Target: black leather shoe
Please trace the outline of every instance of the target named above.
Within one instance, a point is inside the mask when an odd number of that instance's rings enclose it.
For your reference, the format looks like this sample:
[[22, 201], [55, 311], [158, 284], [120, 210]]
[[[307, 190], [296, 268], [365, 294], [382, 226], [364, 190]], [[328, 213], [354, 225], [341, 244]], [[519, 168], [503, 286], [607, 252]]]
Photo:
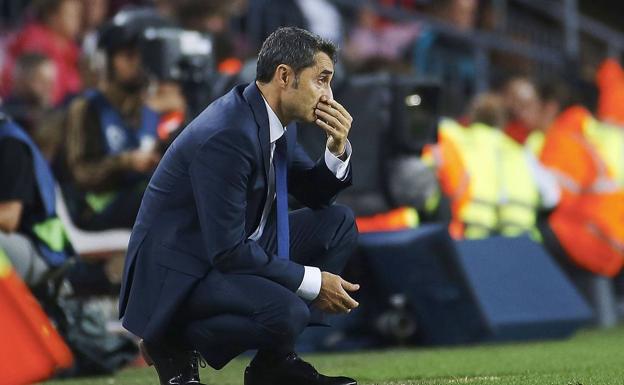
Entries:
[[139, 343], [139, 348], [142, 356], [147, 364], [155, 368], [159, 377], [160, 385], [182, 385], [182, 371], [184, 368], [179, 365], [179, 359], [177, 359], [177, 355], [158, 346], [149, 345], [142, 340]]
[[191, 351], [187, 353], [187, 357], [186, 359], [188, 363], [185, 369], [182, 373], [182, 385], [205, 385], [200, 382], [199, 367], [206, 368], [206, 363], [202, 358], [199, 352], [195, 351]]
[[199, 366], [204, 366], [198, 352], [192, 351], [177, 351], [157, 346], [150, 345], [141, 340], [139, 344], [140, 351], [147, 364], [155, 367], [161, 385], [201, 385], [199, 374]]
[[347, 385], [357, 385], [356, 380], [346, 377], [331, 377], [322, 375], [310, 364], [304, 361], [293, 352], [284, 358], [270, 365], [258, 363], [254, 361], [245, 369], [244, 385]]

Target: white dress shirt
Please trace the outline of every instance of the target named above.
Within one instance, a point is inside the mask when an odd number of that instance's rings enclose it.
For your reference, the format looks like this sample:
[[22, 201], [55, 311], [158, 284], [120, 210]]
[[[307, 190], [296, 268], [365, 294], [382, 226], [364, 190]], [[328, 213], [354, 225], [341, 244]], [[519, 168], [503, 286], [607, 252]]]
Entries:
[[[273, 156], [277, 140], [284, 134], [286, 130], [275, 113], [264, 98], [269, 120], [270, 138], [270, 161], [268, 187], [267, 196], [271, 199], [266, 199], [259, 225], [248, 239], [257, 240], [262, 236], [271, 208], [272, 204], [275, 199], [275, 174], [273, 166]], [[318, 296], [321, 286], [321, 272], [319, 268], [311, 266], [304, 266], [305, 270], [303, 279], [296, 293], [297, 295], [306, 300], [312, 301]], [[347, 158], [343, 161], [333, 154], [326, 148], [324, 159], [329, 170], [340, 180], [344, 180], [347, 174], [352, 149], [348, 141], [345, 148]]]

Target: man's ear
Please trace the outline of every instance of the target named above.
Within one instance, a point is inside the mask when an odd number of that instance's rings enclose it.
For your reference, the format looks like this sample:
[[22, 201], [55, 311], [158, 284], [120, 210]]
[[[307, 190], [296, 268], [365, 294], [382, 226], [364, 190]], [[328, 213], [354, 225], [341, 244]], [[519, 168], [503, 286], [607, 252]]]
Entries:
[[276, 80], [278, 85], [282, 88], [288, 88], [289, 83], [293, 80], [294, 75], [291, 67], [284, 64], [280, 64], [276, 69]]

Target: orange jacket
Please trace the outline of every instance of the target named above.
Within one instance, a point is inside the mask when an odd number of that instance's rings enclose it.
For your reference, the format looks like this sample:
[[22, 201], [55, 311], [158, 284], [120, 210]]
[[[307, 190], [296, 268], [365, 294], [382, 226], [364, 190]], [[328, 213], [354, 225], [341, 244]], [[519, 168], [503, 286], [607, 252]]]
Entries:
[[580, 106], [573, 106], [562, 112], [547, 131], [541, 155], [541, 160], [544, 165], [554, 171], [560, 182], [562, 188], [564, 201], [570, 195], [575, 195], [590, 190], [603, 171], [600, 162], [590, 144], [584, 136], [584, 126], [592, 116], [588, 110]]
[[596, 74], [596, 83], [599, 93], [597, 115], [600, 120], [622, 125], [624, 121], [624, 71], [616, 59], [606, 59], [600, 66]]
[[392, 231], [403, 230], [417, 227], [419, 223], [418, 213], [413, 207], [400, 207], [386, 212], [381, 213], [370, 216], [360, 216], [356, 218], [356, 225], [360, 233], [373, 232]]
[[546, 133], [545, 141], [541, 156], [542, 163], [555, 172], [562, 188], [562, 199], [559, 205], [549, 218], [549, 224], [569, 257], [579, 266], [597, 274], [614, 276], [621, 270], [624, 264], [624, 191], [615, 189], [605, 164], [598, 152], [584, 134], [585, 124], [591, 124], [592, 116], [584, 107], [575, 106], [563, 111]]
[[462, 207], [470, 201], [470, 179], [460, 152], [458, 148], [450, 138], [440, 131], [437, 144], [425, 147], [422, 158], [431, 159], [436, 163], [436, 174], [442, 193], [450, 199], [452, 219], [449, 225], [449, 232], [454, 239], [462, 238], [464, 227], [460, 214]]
[[570, 199], [555, 210], [549, 218], [549, 224], [561, 245], [574, 263], [583, 268], [594, 273], [606, 276], [613, 277], [619, 273], [624, 265], [624, 190], [612, 193], [592, 194], [585, 194]]

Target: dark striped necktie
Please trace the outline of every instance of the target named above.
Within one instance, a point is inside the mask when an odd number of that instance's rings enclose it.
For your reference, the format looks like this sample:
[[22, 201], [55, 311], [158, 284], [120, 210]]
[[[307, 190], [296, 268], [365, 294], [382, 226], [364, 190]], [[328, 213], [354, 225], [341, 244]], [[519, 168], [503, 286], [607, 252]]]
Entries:
[[289, 234], [288, 211], [287, 171], [287, 146], [286, 133], [285, 133], [277, 140], [274, 153], [273, 165], [275, 169], [275, 182], [276, 192], [277, 214], [277, 254], [279, 258], [289, 259]]

